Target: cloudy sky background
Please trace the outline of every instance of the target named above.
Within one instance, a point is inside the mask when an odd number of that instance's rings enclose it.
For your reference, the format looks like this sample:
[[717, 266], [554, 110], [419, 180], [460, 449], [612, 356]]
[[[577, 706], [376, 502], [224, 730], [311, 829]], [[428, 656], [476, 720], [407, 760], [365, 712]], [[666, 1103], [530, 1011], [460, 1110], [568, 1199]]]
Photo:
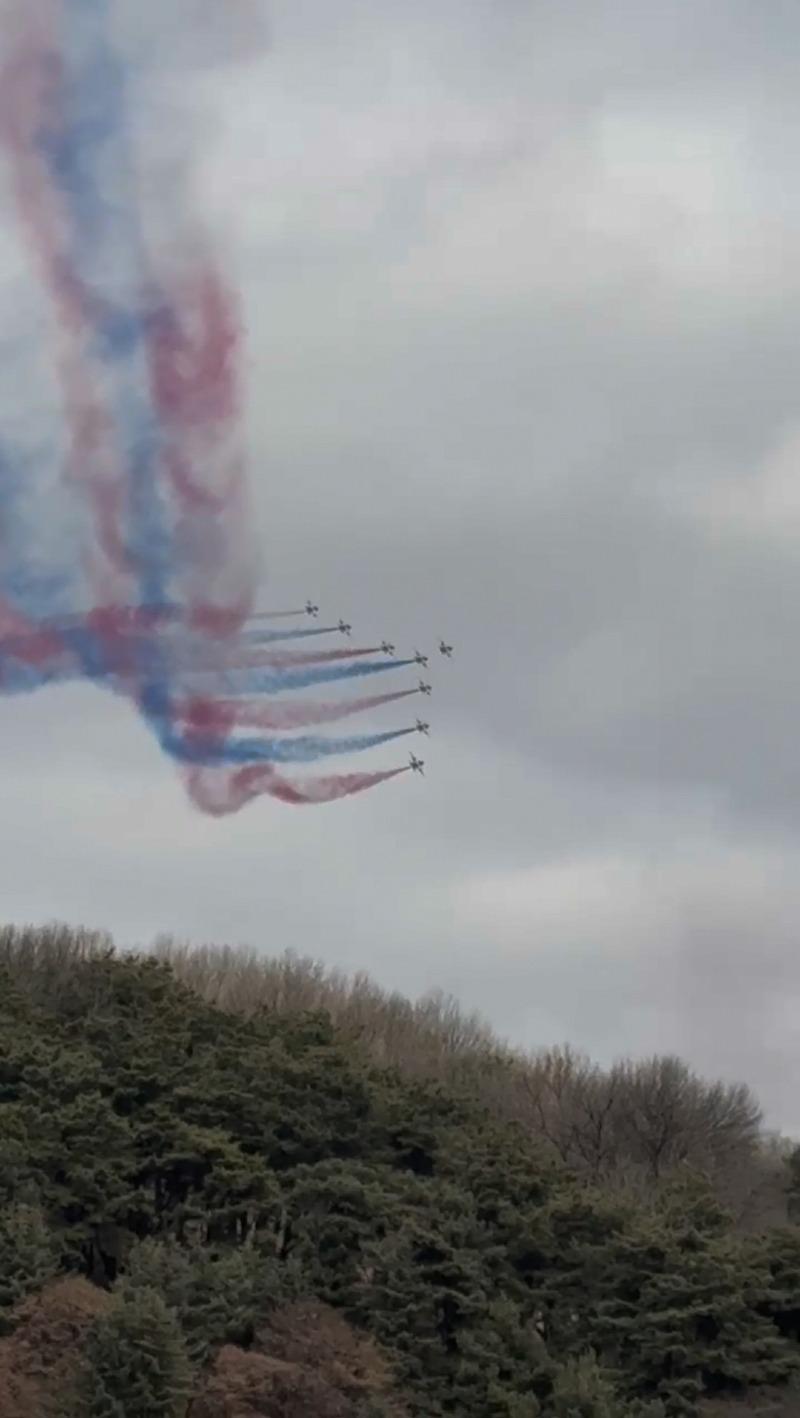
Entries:
[[[619, 1054], [678, 1051], [703, 1073], [750, 1081], [776, 1124], [800, 1133], [795, 1071], [800, 1067], [800, 691], [796, 628], [800, 605], [800, 309], [797, 54], [800, 14], [790, 0], [678, 0], [666, 6], [607, 0], [270, 0], [268, 51], [248, 68], [203, 80], [206, 114], [198, 189], [244, 294], [248, 331], [248, 433], [265, 570], [264, 604], [293, 604], [311, 594], [334, 615], [351, 616], [361, 644], [388, 635], [404, 648], [452, 637], [458, 658], [436, 669], [427, 780], [406, 778], [351, 802], [303, 812], [262, 801], [229, 820], [209, 821], [190, 810], [176, 776], [126, 707], [80, 687], [0, 704], [2, 915], [20, 921], [60, 919], [111, 928], [126, 943], [161, 933], [308, 953], [414, 995], [438, 986], [482, 1011], [501, 1034], [528, 1047], [570, 1040], [606, 1063]], [[402, 742], [370, 760], [376, 768], [403, 758]]]

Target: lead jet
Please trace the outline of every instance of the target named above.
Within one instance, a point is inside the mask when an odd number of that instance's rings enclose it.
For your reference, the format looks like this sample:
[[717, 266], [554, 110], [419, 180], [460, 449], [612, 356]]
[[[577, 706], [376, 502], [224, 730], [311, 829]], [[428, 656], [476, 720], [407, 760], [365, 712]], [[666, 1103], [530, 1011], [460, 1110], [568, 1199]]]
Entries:
[[424, 761], [418, 758], [412, 753], [410, 756], [409, 766], [411, 771], [419, 773], [424, 776]]
[[429, 735], [430, 729], [430, 725], [418, 718], [415, 725], [416, 731], [425, 735]]
[[337, 627], [340, 632], [346, 636], [350, 636], [352, 631], [352, 625], [340, 619]]
[[452, 658], [453, 650], [453, 646], [448, 644], [442, 639], [439, 645], [439, 652], [445, 657]]

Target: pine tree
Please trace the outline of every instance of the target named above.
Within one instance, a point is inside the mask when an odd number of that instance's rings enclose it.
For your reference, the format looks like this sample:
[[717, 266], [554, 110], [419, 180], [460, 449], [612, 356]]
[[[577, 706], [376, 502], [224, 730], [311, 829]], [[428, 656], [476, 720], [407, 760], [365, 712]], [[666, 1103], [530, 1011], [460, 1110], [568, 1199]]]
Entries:
[[77, 1412], [84, 1418], [184, 1418], [190, 1392], [190, 1369], [181, 1332], [175, 1317], [155, 1290], [142, 1289], [119, 1296], [109, 1314], [98, 1320], [90, 1333], [85, 1350], [85, 1363], [79, 1382]]
[[663, 1418], [664, 1410], [659, 1402], [643, 1408], [630, 1406], [618, 1397], [612, 1384], [600, 1367], [594, 1354], [586, 1354], [563, 1365], [555, 1377], [548, 1413], [553, 1418]]
[[235, 1248], [216, 1255], [203, 1246], [182, 1247], [173, 1241], [161, 1242], [150, 1239], [135, 1246], [128, 1258], [125, 1276], [118, 1286], [127, 1296], [142, 1290], [156, 1290], [178, 1318], [192, 1365], [204, 1364], [213, 1349], [228, 1343], [246, 1347], [251, 1343], [256, 1323], [263, 1320], [275, 1305], [296, 1297], [295, 1273], [291, 1266], [283, 1265], [253, 1249]]
[[0, 1311], [12, 1307], [21, 1299], [37, 1290], [57, 1272], [59, 1259], [58, 1246], [39, 1209], [33, 1206], [19, 1205], [0, 1212]]

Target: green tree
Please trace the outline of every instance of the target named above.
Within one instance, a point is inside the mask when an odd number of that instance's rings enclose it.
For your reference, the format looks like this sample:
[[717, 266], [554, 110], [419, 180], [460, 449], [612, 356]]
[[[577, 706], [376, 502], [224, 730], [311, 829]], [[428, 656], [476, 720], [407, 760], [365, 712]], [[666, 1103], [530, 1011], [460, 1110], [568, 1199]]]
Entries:
[[724, 1231], [724, 1214], [699, 1184], [689, 1183], [682, 1198], [676, 1190], [652, 1211], [636, 1209], [603, 1234], [584, 1225], [583, 1235], [563, 1232], [564, 1211], [557, 1216], [561, 1243], [547, 1258], [542, 1290], [548, 1316], [548, 1339], [556, 1352], [578, 1355], [588, 1342], [620, 1375], [620, 1387], [628, 1396], [662, 1398], [669, 1416], [692, 1415], [704, 1391], [741, 1391], [748, 1385], [783, 1383], [794, 1373], [797, 1360], [768, 1317], [757, 1309], [756, 1300], [763, 1290], [763, 1276], [738, 1240]]
[[191, 1371], [178, 1321], [157, 1292], [142, 1288], [129, 1295], [120, 1295], [111, 1311], [96, 1322], [86, 1340], [83, 1370], [79, 1381], [77, 1412], [84, 1418], [184, 1418], [191, 1387]]
[[793, 1148], [788, 1157], [786, 1165], [787, 1171], [787, 1207], [789, 1220], [795, 1224], [800, 1218], [800, 1146]]
[[0, 1213], [0, 1311], [7, 1311], [28, 1295], [40, 1289], [46, 1281], [57, 1273], [60, 1257], [56, 1239], [48, 1227], [39, 1208], [25, 1205], [11, 1206]]
[[751, 1302], [758, 1313], [767, 1316], [783, 1336], [796, 1344], [800, 1343], [800, 1230], [796, 1227], [781, 1227], [766, 1235], [752, 1238], [745, 1248], [749, 1271], [753, 1278], [751, 1289]]
[[594, 1354], [586, 1354], [569, 1361], [558, 1370], [554, 1380], [550, 1405], [551, 1418], [628, 1418], [630, 1411], [626, 1405], [619, 1401], [613, 1385], [601, 1369]]
[[134, 1246], [118, 1289], [129, 1296], [142, 1290], [156, 1290], [178, 1318], [192, 1365], [203, 1365], [213, 1350], [227, 1343], [247, 1348], [251, 1344], [256, 1327], [274, 1307], [298, 1296], [301, 1286], [294, 1268], [254, 1249], [235, 1248], [217, 1253], [202, 1245], [182, 1246], [175, 1242], [149, 1239]]

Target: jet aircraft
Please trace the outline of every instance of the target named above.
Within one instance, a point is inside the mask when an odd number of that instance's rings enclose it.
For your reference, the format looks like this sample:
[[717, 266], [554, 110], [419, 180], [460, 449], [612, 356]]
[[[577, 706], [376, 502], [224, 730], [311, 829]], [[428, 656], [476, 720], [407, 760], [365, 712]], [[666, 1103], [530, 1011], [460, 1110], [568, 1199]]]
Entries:
[[412, 753], [410, 756], [409, 766], [411, 771], [421, 773], [424, 777], [424, 761], [418, 758]]

